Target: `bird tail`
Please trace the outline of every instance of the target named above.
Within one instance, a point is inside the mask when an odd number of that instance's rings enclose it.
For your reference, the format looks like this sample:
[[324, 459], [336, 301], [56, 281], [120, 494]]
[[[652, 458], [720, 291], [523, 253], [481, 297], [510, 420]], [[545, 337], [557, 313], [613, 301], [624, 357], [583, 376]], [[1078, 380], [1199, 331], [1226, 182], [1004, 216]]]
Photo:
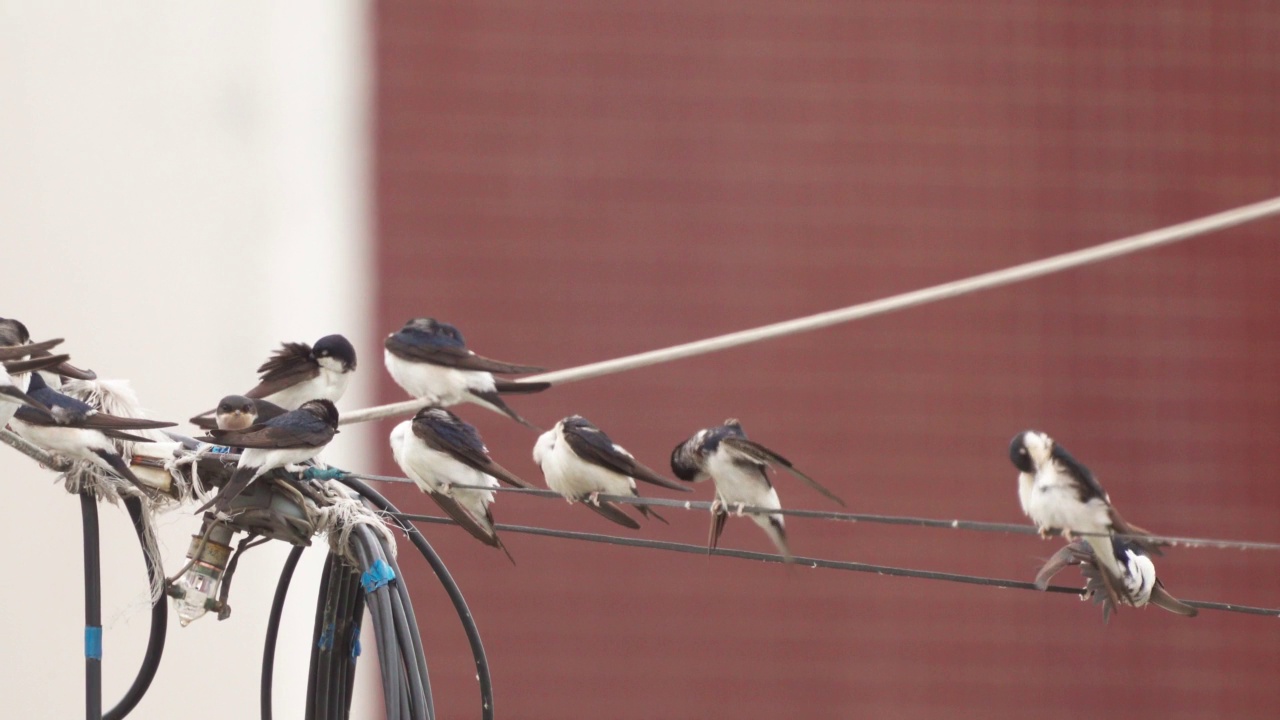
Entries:
[[70, 355], [62, 354], [34, 358], [23, 360], [13, 360], [3, 361], [4, 369], [10, 374], [15, 374], [48, 369], [61, 364], [69, 359]]
[[1150, 597], [1150, 603], [1154, 604], [1166, 610], [1185, 617], [1195, 617], [1198, 613], [1197, 609], [1178, 600], [1168, 593], [1163, 586], [1158, 580], [1152, 590]]
[[717, 548], [720, 536], [721, 536], [728, 517], [728, 512], [721, 508], [717, 507], [712, 513], [711, 525], [709, 534], [708, 545], [708, 554]]
[[225, 511], [231, 501], [247, 488], [250, 483], [258, 476], [259, 468], [251, 466], [242, 466], [237, 468], [229, 481], [222, 487], [214, 498], [207, 502], [195, 511], [197, 515], [213, 507], [217, 511]]
[[608, 501], [601, 500], [598, 505], [592, 502], [588, 501], [584, 503], [588, 508], [615, 523], [634, 530], [640, 529], [639, 523], [628, 515], [617, 505]]
[[643, 517], [655, 519], [665, 524], [669, 525], [669, 522], [650, 507], [643, 505], [636, 505], [635, 507]]
[[752, 515], [752, 520], [761, 526], [782, 555], [787, 563], [793, 563], [793, 557], [789, 547], [783, 519], [781, 515]]
[[495, 389], [498, 393], [507, 394], [530, 394], [543, 391], [551, 387], [551, 382], [526, 382], [509, 380], [504, 378], [494, 378]]
[[501, 549], [507, 552], [493, 527], [492, 515], [482, 519], [475, 516], [453, 498], [443, 493], [427, 491], [428, 496], [452, 519], [463, 529], [485, 545]]
[[140, 490], [145, 490], [146, 487], [131, 470], [120, 455], [105, 449], [98, 449], [93, 452], [110, 466], [113, 471], [122, 478], [127, 480]]
[[478, 391], [470, 388], [470, 394], [481, 401], [480, 404], [505, 415], [523, 425], [538, 432], [542, 432], [542, 430], [525, 419], [505, 403], [497, 391]]

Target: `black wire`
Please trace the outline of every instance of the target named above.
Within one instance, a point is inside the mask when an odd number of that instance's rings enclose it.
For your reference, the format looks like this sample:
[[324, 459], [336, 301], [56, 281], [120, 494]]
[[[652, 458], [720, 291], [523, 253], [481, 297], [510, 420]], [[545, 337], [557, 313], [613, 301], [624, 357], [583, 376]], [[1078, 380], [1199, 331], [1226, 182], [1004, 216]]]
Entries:
[[323, 631], [323, 625], [327, 604], [329, 589], [333, 581], [332, 574], [337, 562], [336, 558], [331, 552], [327, 557], [322, 572], [317, 601], [316, 612], [316, 618], [313, 631], [310, 653], [308, 683], [304, 716], [305, 720], [315, 720], [317, 708], [317, 692], [319, 684], [319, 640]]
[[331, 680], [334, 696], [330, 701], [330, 714], [335, 717], [346, 717], [345, 712], [349, 704], [351, 688], [348, 680], [351, 676], [350, 667], [351, 656], [344, 638], [349, 635], [351, 627], [357, 622], [356, 605], [361, 589], [360, 583], [350, 582], [344, 588], [339, 601], [333, 640], [333, 659], [331, 665]]
[[[784, 516], [814, 519], [947, 529], [954, 529], [1011, 534], [1038, 535], [1040, 531], [1033, 525], [949, 519], [942, 519], [849, 512], [743, 506], [740, 510], [744, 513], [780, 514]], [[1182, 547], [1280, 551], [1280, 543], [1272, 542], [1227, 540], [1146, 534], [1142, 535], [1111, 533], [1075, 533], [1076, 537], [1092, 536], [1150, 540]], [[688, 510], [710, 510], [712, 503], [707, 501], [685, 500], [655, 497], [623, 496], [600, 494], [598, 500], [631, 505], [653, 507], [667, 507]], [[548, 489], [500, 487], [454, 484], [453, 489], [471, 489], [551, 499], [564, 499], [563, 495]], [[401, 477], [351, 473], [352, 477], [387, 483], [412, 484], [412, 480]], [[728, 509], [735, 512], [740, 509], [735, 505]]]
[[441, 559], [418, 529], [407, 520], [400, 517], [399, 510], [383, 496], [367, 484], [353, 477], [343, 477], [338, 480], [374, 504], [377, 508], [393, 517], [426, 560], [441, 583], [453, 604], [467, 636], [476, 666], [482, 702], [482, 720], [492, 720], [494, 716], [492, 681], [488, 663], [481, 638], [473, 617], [460, 590]]
[[86, 640], [85, 693], [86, 717], [90, 720], [102, 720], [102, 669], [100, 657], [93, 657], [89, 650], [91, 635], [96, 636], [96, 646], [101, 649], [101, 580], [99, 522], [96, 498], [89, 492], [82, 489], [80, 496], [83, 532], [85, 591], [85, 624]]
[[[167, 597], [163, 593], [153, 601], [149, 637], [142, 664], [130, 687], [118, 703], [103, 715], [103, 720], [122, 720], [136, 707], [148, 690], [158, 670], [166, 642], [168, 606]], [[157, 567], [147, 548], [145, 519], [141, 499], [126, 495], [124, 504], [129, 514], [141, 547], [148, 575], [149, 584], [152, 588], [161, 576], [161, 568]]]
[[353, 621], [351, 636], [346, 651], [351, 658], [347, 668], [347, 675], [344, 682], [346, 694], [341, 717], [346, 718], [350, 717], [350, 709], [352, 701], [356, 667], [359, 658], [354, 654], [359, 642], [359, 637], [365, 609], [365, 601], [361, 585], [356, 585], [354, 591], [354, 601], [352, 615]]
[[[706, 554], [775, 563], [786, 563], [788, 559], [781, 555], [723, 548], [712, 550], [698, 545], [661, 541], [506, 524], [495, 524], [495, 528], [500, 531], [615, 545], [669, 551], [690, 554]], [[863, 563], [796, 556], [792, 558], [795, 564], [809, 567], [873, 573], [881, 575], [927, 579], [1004, 588], [1041, 591], [1033, 583], [1020, 581]], [[1183, 603], [1201, 609], [1280, 617], [1280, 608], [1268, 608], [1235, 604], [1183, 599]], [[424, 522], [438, 524], [457, 524], [453, 519], [435, 516], [400, 513], [392, 515], [402, 521]], [[1049, 586], [1042, 591], [1080, 595], [1081, 589], [1062, 586]]]
[[281, 572], [270, 610], [263, 654], [260, 691], [260, 713], [262, 720], [271, 720], [273, 715], [273, 684], [274, 662], [280, 624], [284, 605], [292, 578], [305, 546], [294, 546], [287, 557]]

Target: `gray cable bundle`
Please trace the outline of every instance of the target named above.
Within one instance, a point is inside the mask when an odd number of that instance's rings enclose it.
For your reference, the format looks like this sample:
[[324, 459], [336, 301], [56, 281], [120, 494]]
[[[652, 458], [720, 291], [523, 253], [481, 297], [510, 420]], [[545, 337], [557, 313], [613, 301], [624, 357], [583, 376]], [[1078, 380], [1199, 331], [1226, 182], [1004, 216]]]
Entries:
[[366, 607], [373, 624], [388, 720], [435, 720], [435, 715], [425, 657], [416, 618], [400, 573], [390, 541], [382, 534], [365, 525], [357, 525], [350, 536], [350, 544], [357, 565], [353, 567], [332, 551], [323, 571], [311, 661], [306, 718], [313, 720], [345, 719], [349, 715], [355, 664], [359, 651], [360, 620]]

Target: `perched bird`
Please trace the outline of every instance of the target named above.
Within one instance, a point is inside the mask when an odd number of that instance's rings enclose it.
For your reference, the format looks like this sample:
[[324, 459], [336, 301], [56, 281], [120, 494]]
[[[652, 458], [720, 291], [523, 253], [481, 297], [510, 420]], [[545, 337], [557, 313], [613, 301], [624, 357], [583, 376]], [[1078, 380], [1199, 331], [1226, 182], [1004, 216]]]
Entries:
[[[0, 359], [9, 360], [29, 357], [33, 359], [50, 357], [49, 349], [63, 342], [62, 338], [35, 343], [31, 342], [29, 333], [25, 325], [17, 320], [9, 318], [0, 318]], [[65, 357], [60, 363], [40, 368], [50, 374], [46, 377], [56, 385], [60, 376], [65, 376], [83, 380], [96, 380], [96, 374], [89, 370], [84, 370], [71, 365]], [[25, 371], [16, 369], [11, 371], [15, 385], [25, 391], [29, 381]]]
[[[67, 354], [29, 359], [0, 360], [5, 372], [0, 373], [0, 428], [6, 426], [18, 408], [23, 405], [47, 411], [48, 407], [31, 397], [14, 382], [13, 374], [37, 371], [58, 365], [68, 359]], [[0, 349], [0, 358], [4, 357], [7, 349]]]
[[240, 430], [256, 423], [265, 421], [288, 412], [283, 408], [271, 402], [239, 395], [228, 395], [220, 401], [213, 417], [199, 416], [191, 418], [189, 422], [204, 430], [218, 429], [225, 430]]
[[[539, 437], [533, 451], [533, 461], [542, 468], [548, 488], [562, 495], [570, 502], [585, 500], [588, 507], [611, 521], [632, 529], [639, 529], [639, 523], [623, 512], [617, 504], [599, 499], [598, 495], [638, 496], [635, 480], [639, 480], [684, 493], [690, 490], [663, 477], [637, 461], [629, 452], [612, 441], [605, 433], [581, 416], [573, 415], [560, 420], [556, 426]], [[644, 505], [636, 505], [641, 515], [666, 522], [663, 518]]]
[[[1083, 539], [1092, 549], [1110, 600], [1117, 605], [1123, 603], [1126, 569], [1123, 565], [1124, 555], [1118, 553], [1109, 534], [1150, 535], [1148, 531], [1127, 523], [1111, 504], [1109, 497], [1090, 470], [1044, 433], [1029, 429], [1014, 436], [1009, 449], [1011, 461], [1019, 471], [1018, 490], [1021, 507], [1045, 538], [1056, 529], [1070, 542], [1074, 533], [1086, 534]], [[1139, 539], [1134, 541], [1144, 552], [1159, 554], [1158, 543]]]
[[[715, 484], [716, 496], [712, 506], [712, 521], [708, 545], [709, 550], [716, 548], [730, 509], [736, 508], [736, 514], [743, 514], [744, 506], [781, 510], [781, 505], [768, 473], [771, 464], [780, 465], [818, 492], [842, 506], [844, 501], [809, 476], [796, 469], [790, 461], [773, 451], [748, 439], [738, 419], [728, 419], [722, 425], [701, 430], [674, 448], [671, 457], [671, 467], [677, 478], [690, 482], [699, 482], [711, 478]], [[750, 512], [751, 519], [762, 528], [785, 557], [791, 557], [786, 535], [784, 517], [778, 513], [762, 513]]]
[[28, 392], [31, 398], [46, 407], [47, 411], [31, 406], [20, 407], [12, 419], [13, 428], [19, 435], [48, 452], [88, 462], [111, 471], [139, 487], [143, 486], [112, 443], [112, 439], [136, 442], [151, 442], [148, 438], [131, 434], [127, 431], [173, 427], [176, 423], [134, 418], [119, 417], [98, 411], [89, 404], [63, 394], [49, 387], [40, 373], [32, 373]]
[[500, 396], [506, 393], [535, 393], [551, 387], [548, 382], [520, 382], [494, 377], [494, 374], [515, 374], [541, 372], [543, 368], [511, 364], [482, 357], [467, 349], [463, 336], [454, 326], [428, 318], [412, 319], [385, 340], [384, 362], [392, 378], [412, 397], [429, 400], [433, 405], [449, 406], [465, 402], [471, 402], [501, 413], [526, 426], [537, 429], [508, 406]]
[[321, 338], [312, 346], [302, 343], [286, 343], [258, 368], [260, 383], [244, 394], [249, 398], [266, 400], [288, 410], [298, 409], [305, 402], [316, 399], [326, 399], [335, 402], [341, 399], [357, 366], [356, 352], [351, 343], [341, 334], [333, 334]]
[[215, 498], [202, 505], [196, 512], [202, 512], [212, 507], [221, 513], [256, 478], [274, 469], [303, 463], [316, 457], [337, 433], [339, 415], [336, 406], [328, 398], [306, 401], [301, 407], [265, 421], [237, 430], [212, 429], [207, 437], [196, 438], [201, 441], [242, 449], [236, 471]]
[[494, 492], [453, 487], [457, 485], [499, 487], [499, 479], [514, 487], [527, 488], [533, 487], [492, 460], [477, 430], [446, 409], [428, 406], [420, 410], [412, 421], [403, 421], [394, 428], [390, 436], [390, 443], [395, 460], [409, 478], [465, 530], [485, 544], [502, 549], [510, 559], [510, 555], [496, 533], [490, 504], [494, 501]]
[[1115, 561], [1123, 572], [1115, 586], [1118, 595], [1114, 599], [1104, 578], [1106, 570], [1102, 569], [1092, 547], [1082, 539], [1075, 540], [1063, 547], [1050, 559], [1036, 576], [1035, 585], [1043, 591], [1055, 575], [1068, 565], [1079, 565], [1087, 583], [1082, 593], [1103, 607], [1105, 622], [1117, 608], [1117, 603], [1134, 607], [1143, 607], [1149, 603], [1185, 617], [1195, 617], [1198, 613], [1197, 609], [1178, 600], [1168, 593], [1161, 580], [1157, 578], [1154, 564], [1140, 545], [1122, 538], [1115, 538], [1112, 544]]

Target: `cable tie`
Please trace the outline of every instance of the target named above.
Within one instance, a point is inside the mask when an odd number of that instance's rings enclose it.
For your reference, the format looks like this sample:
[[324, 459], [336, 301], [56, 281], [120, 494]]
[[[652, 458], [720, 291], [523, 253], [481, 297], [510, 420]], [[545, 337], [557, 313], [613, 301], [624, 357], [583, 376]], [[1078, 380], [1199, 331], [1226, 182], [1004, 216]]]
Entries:
[[210, 454], [230, 454], [232, 450], [229, 446], [215, 445], [210, 445], [207, 452]]
[[321, 651], [330, 650], [333, 645], [335, 627], [333, 622], [327, 624], [318, 641], [317, 646]]
[[361, 583], [366, 593], [371, 593], [395, 580], [396, 576], [394, 570], [382, 558], [378, 558], [366, 572], [361, 575]]
[[336, 480], [344, 477], [349, 473], [340, 469], [331, 467], [327, 468], [309, 467], [303, 471], [303, 477], [307, 479], [324, 480]]
[[102, 658], [102, 626], [85, 626], [85, 654], [86, 658], [100, 661]]

